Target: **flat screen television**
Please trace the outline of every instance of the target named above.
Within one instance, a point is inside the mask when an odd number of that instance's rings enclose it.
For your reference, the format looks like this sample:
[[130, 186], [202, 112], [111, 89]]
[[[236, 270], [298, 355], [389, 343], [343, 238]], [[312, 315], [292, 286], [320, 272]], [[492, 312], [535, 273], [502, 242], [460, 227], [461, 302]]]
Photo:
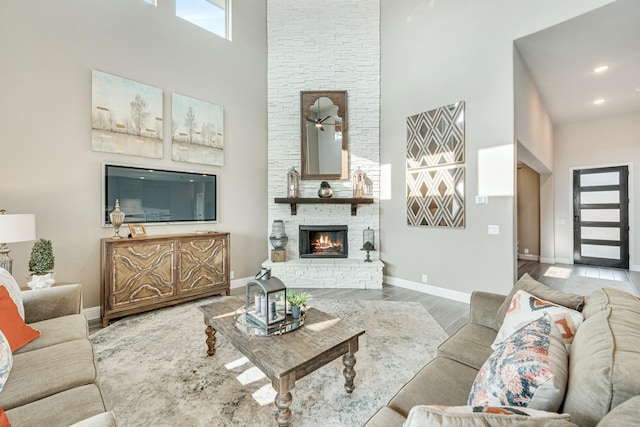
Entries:
[[142, 223], [147, 224], [168, 223], [217, 222], [217, 175], [127, 166], [104, 163], [103, 168], [103, 225], [110, 225], [109, 214], [114, 209], [115, 199], [119, 200], [121, 210], [126, 214], [124, 223]]

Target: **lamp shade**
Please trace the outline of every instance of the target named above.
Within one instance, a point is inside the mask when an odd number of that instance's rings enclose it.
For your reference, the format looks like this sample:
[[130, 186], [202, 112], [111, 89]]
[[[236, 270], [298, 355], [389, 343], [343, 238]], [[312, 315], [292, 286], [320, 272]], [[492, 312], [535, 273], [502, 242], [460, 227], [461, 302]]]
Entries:
[[5, 214], [0, 216], [0, 243], [4, 243], [23, 242], [36, 240], [35, 218], [35, 214]]

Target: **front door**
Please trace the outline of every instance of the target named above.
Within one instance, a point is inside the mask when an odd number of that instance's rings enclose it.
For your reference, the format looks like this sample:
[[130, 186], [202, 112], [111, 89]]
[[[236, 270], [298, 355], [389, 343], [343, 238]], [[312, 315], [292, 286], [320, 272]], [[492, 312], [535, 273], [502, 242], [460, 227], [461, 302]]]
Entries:
[[629, 259], [628, 166], [574, 170], [573, 175], [574, 221], [574, 263], [583, 264], [629, 269]]

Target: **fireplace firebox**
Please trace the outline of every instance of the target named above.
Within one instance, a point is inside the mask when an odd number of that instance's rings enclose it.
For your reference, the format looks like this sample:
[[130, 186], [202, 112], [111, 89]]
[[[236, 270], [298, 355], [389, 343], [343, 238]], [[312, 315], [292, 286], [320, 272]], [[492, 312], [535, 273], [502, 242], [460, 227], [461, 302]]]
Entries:
[[299, 248], [300, 258], [348, 258], [348, 225], [299, 225]]

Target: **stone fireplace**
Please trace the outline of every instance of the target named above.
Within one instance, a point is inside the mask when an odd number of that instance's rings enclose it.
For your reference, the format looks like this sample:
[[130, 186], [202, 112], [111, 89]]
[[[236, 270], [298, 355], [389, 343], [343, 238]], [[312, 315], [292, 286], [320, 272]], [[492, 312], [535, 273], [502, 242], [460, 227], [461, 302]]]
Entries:
[[348, 225], [299, 225], [299, 254], [300, 258], [347, 258], [349, 253], [348, 248]]

